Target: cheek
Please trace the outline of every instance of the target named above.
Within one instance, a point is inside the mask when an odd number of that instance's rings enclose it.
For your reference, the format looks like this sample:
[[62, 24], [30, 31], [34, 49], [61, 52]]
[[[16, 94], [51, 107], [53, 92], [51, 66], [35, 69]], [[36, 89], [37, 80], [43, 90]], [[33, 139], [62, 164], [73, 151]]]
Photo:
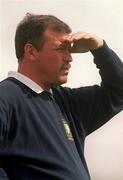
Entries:
[[55, 69], [53, 70], [57, 69], [56, 70], [60, 68], [62, 64], [62, 58], [57, 55], [58, 56], [54, 55], [50, 55], [49, 57], [48, 55], [46, 59], [44, 59], [44, 63], [50, 68]]
[[54, 52], [50, 51], [44, 51], [46, 52], [42, 51], [44, 52], [39, 53], [39, 57], [38, 58], [40, 63], [40, 67], [42, 67], [42, 70], [48, 71], [54, 73], [52, 72], [56, 73], [54, 72], [59, 72], [63, 63], [63, 59], [62, 54], [59, 54], [59, 53], [55, 51], [56, 52], [52, 51]]
[[60, 70], [62, 65], [62, 61], [60, 60], [61, 59], [55, 56], [46, 56], [48, 57], [44, 56], [46, 57], [40, 57], [39, 64], [40, 68], [40, 72], [41, 70], [42, 72], [48, 74], [46, 75], [51, 75], [51, 77], [54, 73], [55, 74], [59, 73]]

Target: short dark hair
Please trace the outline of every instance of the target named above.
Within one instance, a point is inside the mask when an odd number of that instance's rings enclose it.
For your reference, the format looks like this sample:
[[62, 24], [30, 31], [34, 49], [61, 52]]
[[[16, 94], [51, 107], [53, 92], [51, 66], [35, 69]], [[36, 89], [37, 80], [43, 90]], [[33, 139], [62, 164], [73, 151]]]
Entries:
[[23, 20], [19, 23], [16, 30], [15, 39], [15, 44], [16, 56], [18, 60], [18, 61], [23, 57], [24, 51], [24, 47], [26, 43], [30, 43], [38, 50], [40, 50], [44, 43], [44, 41], [43, 34], [48, 27], [50, 27], [53, 31], [57, 32], [61, 32], [70, 33], [71, 31], [70, 27], [65, 23], [56, 17], [52, 15], [36, 15], [28, 13], [27, 13]]

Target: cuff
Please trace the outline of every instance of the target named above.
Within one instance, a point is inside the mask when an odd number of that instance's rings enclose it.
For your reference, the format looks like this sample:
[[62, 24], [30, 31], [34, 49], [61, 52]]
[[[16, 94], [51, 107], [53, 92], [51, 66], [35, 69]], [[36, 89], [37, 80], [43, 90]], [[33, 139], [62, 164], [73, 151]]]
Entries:
[[102, 59], [111, 55], [111, 50], [108, 46], [105, 41], [104, 42], [103, 46], [97, 49], [93, 50], [90, 51], [94, 57], [95, 58], [101, 58]]

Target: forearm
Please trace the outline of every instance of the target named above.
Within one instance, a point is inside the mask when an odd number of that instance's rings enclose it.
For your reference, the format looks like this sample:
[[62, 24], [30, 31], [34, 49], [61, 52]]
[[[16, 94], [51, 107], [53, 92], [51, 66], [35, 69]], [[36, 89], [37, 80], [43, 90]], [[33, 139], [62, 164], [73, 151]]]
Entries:
[[[102, 79], [101, 86], [94, 90], [88, 93], [91, 94], [92, 92], [92, 95], [88, 100], [89, 105], [92, 101], [92, 106], [91, 104], [90, 108], [91, 125], [87, 126], [87, 133], [89, 134], [101, 126], [108, 121], [115, 115], [122, 110], [123, 110], [123, 64], [119, 57], [104, 43], [103, 47], [100, 48], [96, 50], [91, 51], [94, 57], [94, 61], [98, 68]], [[92, 100], [90, 103], [90, 99]], [[90, 123], [85, 123], [88, 124]]]
[[109, 88], [111, 91], [116, 90], [118, 91], [114, 93], [118, 93], [120, 92], [123, 96], [123, 63], [117, 55], [104, 43], [103, 47], [100, 48], [96, 50], [91, 51], [94, 57], [94, 61], [97, 66], [98, 69], [101, 76], [102, 80], [101, 86], [107, 88]]

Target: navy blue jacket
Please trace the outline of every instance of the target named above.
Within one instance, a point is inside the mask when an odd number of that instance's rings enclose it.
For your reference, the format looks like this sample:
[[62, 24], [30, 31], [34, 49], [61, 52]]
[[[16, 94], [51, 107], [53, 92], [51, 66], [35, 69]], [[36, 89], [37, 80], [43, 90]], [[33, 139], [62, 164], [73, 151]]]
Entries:
[[[61, 86], [52, 88], [55, 101], [51, 99], [43, 93], [37, 94], [29, 88], [14, 78], [8, 78], [1, 82], [0, 87], [0, 168], [0, 177], [7, 180], [7, 175], [10, 180], [84, 180], [88, 180], [90, 179], [84, 155], [84, 142], [87, 135], [88, 135], [100, 127], [123, 109], [123, 64], [117, 55], [105, 44], [102, 48], [92, 51], [94, 57], [94, 61], [99, 69], [102, 81], [100, 86], [96, 85], [95, 86], [75, 88], [74, 89], [62, 87]], [[74, 141], [67, 138], [63, 125], [63, 120], [66, 120], [69, 125]]]

